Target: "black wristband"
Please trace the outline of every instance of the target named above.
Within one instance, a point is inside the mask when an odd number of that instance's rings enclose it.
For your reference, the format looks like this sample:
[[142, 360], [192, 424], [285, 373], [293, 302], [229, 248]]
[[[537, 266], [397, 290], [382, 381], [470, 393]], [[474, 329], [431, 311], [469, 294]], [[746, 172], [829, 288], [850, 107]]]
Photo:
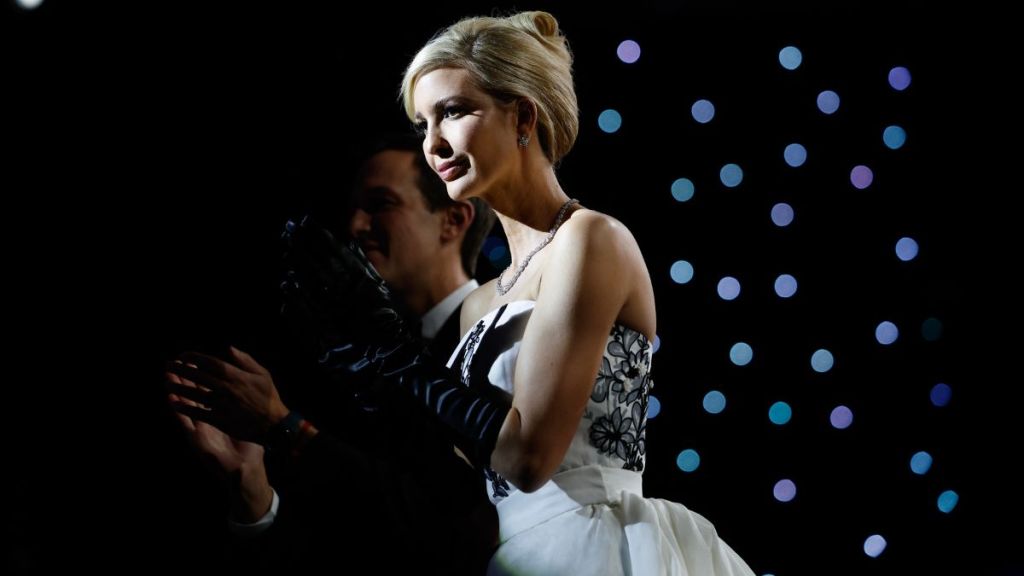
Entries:
[[266, 435], [263, 443], [265, 448], [272, 452], [285, 452], [290, 450], [295, 444], [301, 429], [301, 424], [304, 419], [302, 415], [295, 411], [290, 411], [283, 419], [271, 426]]

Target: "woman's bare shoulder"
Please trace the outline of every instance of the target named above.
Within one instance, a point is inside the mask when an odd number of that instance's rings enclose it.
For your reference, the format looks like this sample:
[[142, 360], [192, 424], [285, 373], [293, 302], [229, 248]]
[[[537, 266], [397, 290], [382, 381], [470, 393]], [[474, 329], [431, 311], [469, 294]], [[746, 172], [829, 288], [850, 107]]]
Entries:
[[594, 247], [613, 247], [632, 249], [636, 247], [636, 241], [629, 229], [619, 220], [607, 214], [586, 208], [581, 208], [572, 214], [563, 225], [557, 234], [562, 236], [562, 243], [570, 248], [584, 249], [589, 246]]

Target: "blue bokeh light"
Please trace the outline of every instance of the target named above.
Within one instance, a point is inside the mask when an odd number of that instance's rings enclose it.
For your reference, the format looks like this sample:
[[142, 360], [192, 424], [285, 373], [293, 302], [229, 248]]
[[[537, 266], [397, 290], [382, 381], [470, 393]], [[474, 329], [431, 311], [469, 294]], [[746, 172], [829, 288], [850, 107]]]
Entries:
[[599, 114], [598, 121], [599, 128], [606, 133], [615, 133], [621, 128], [622, 120], [620, 113], [613, 109], [607, 109]]
[[739, 281], [735, 278], [727, 275], [720, 280], [717, 286], [717, 291], [720, 298], [729, 301], [734, 300], [740, 294], [741, 288]]
[[777, 203], [772, 207], [771, 214], [771, 219], [776, 226], [783, 227], [788, 226], [794, 220], [794, 209], [787, 203]]
[[702, 404], [705, 411], [711, 414], [719, 414], [726, 408], [726, 398], [722, 392], [715, 390], [710, 391], [704, 396]]
[[732, 188], [737, 186], [743, 181], [743, 172], [740, 166], [734, 163], [730, 163], [723, 166], [720, 171], [720, 179], [724, 186]]
[[681, 451], [677, 457], [676, 464], [679, 469], [687, 473], [695, 471], [700, 466], [700, 457], [696, 450], [690, 449], [686, 449]]
[[794, 70], [800, 66], [802, 62], [802, 54], [800, 50], [794, 46], [786, 46], [780, 50], [778, 57], [780, 63], [786, 70]]
[[840, 98], [837, 93], [831, 90], [824, 90], [817, 96], [816, 103], [818, 108], [822, 113], [830, 115], [837, 111], [840, 105]]
[[753, 351], [751, 346], [743, 342], [738, 342], [731, 347], [729, 355], [732, 362], [738, 366], [744, 366], [748, 364], [752, 361]]
[[807, 156], [807, 152], [805, 147], [798, 143], [793, 143], [786, 146], [784, 150], [784, 159], [787, 164], [792, 167], [797, 167], [801, 166], [806, 162]]
[[894, 150], [902, 147], [906, 141], [906, 131], [901, 127], [896, 125], [892, 125], [885, 128], [883, 132], [883, 143], [889, 148]]
[[899, 331], [897, 327], [893, 322], [887, 321], [883, 321], [876, 326], [875, 334], [876, 340], [883, 345], [890, 345], [898, 339]]
[[919, 247], [917, 243], [913, 238], [907, 237], [902, 237], [897, 242], [895, 246], [895, 251], [898, 258], [902, 261], [909, 261], [914, 259], [918, 255]]
[[902, 91], [909, 87], [911, 80], [911, 76], [910, 71], [905, 67], [899, 66], [891, 69], [888, 75], [888, 82], [892, 88], [898, 91]]
[[789, 422], [792, 417], [792, 409], [789, 404], [783, 401], [776, 401], [769, 409], [769, 420], [776, 425], [783, 425]]
[[672, 264], [670, 271], [670, 276], [675, 283], [682, 284], [686, 284], [692, 280], [694, 273], [694, 268], [687, 260], [679, 260]]
[[715, 112], [714, 104], [710, 101], [705, 99], [696, 100], [691, 107], [691, 114], [695, 121], [702, 124], [705, 124], [709, 122], [714, 118]]
[[829, 350], [823, 348], [816, 351], [812, 354], [811, 361], [812, 369], [817, 372], [824, 373], [832, 369], [834, 362], [833, 356]]
[[687, 178], [678, 178], [671, 184], [671, 193], [674, 199], [679, 202], [685, 202], [693, 198], [695, 190], [693, 182]]

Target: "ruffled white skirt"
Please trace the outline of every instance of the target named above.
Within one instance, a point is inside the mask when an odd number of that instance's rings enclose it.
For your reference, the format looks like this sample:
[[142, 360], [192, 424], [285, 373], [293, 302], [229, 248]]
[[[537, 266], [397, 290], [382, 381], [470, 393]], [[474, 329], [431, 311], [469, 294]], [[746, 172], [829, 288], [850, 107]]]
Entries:
[[643, 497], [641, 475], [633, 471], [596, 466], [584, 466], [558, 474], [533, 494], [516, 491], [497, 504], [501, 544], [491, 561], [487, 574], [524, 576], [547, 575], [605, 575], [754, 576], [753, 570], [718, 536], [713, 525], [703, 517], [674, 502]]

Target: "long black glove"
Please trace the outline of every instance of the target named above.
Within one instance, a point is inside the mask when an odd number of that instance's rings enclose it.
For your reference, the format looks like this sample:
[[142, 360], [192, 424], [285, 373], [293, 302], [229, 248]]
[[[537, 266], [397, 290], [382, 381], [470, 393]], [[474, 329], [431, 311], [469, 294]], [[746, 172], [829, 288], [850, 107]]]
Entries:
[[420, 336], [412, 331], [387, 287], [355, 242], [339, 243], [331, 233], [307, 216], [297, 223], [289, 221], [282, 237], [285, 242], [285, 279], [282, 284], [285, 300], [282, 313], [287, 317], [309, 327], [316, 335], [320, 366], [329, 373], [355, 373], [371, 369], [417, 399], [451, 431], [455, 443], [479, 469], [488, 467], [498, 434], [511, 405], [511, 396], [496, 388], [471, 389], [461, 383], [457, 375], [429, 354]]

